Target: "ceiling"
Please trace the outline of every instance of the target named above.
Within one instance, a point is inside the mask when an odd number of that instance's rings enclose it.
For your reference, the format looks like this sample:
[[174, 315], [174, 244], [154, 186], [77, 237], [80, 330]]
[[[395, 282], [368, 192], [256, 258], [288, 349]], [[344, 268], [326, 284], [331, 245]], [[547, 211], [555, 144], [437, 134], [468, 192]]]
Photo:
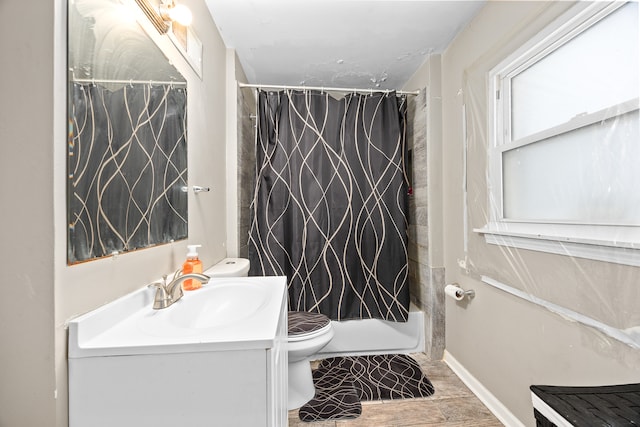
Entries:
[[249, 83], [268, 85], [294, 85], [372, 89], [400, 89], [431, 54], [443, 52], [459, 31], [465, 27], [484, 4], [485, 0], [465, 1], [435, 1], [415, 0], [411, 1], [377, 0], [205, 0], [226, 46], [235, 48]]

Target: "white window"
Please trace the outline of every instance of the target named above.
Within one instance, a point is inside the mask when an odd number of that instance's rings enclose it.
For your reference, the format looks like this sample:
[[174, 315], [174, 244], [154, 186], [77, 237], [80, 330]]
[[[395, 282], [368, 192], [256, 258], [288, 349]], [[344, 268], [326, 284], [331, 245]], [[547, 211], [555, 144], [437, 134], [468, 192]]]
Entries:
[[542, 34], [494, 68], [490, 74], [491, 102], [490, 106], [492, 146], [489, 153], [490, 221], [481, 231], [489, 242], [640, 266], [640, 125], [639, 108], [640, 78], [639, 15], [637, 2], [594, 3], [580, 4], [549, 27]]

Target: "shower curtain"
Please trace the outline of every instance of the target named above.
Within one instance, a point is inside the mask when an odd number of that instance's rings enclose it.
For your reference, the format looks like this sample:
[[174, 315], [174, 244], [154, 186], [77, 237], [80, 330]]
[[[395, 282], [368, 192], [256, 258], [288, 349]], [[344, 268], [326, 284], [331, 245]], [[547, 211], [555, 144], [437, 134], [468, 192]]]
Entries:
[[406, 99], [393, 93], [351, 94], [339, 99], [318, 91], [259, 92], [256, 146], [256, 185], [251, 210], [249, 253], [252, 275], [287, 275], [289, 310], [320, 312], [335, 320], [374, 318], [405, 322], [408, 318], [409, 296], [407, 253], [407, 184], [404, 173], [406, 112]]
[[188, 217], [187, 194], [182, 190], [187, 184], [187, 150], [186, 117], [187, 95], [186, 88], [159, 84], [154, 85], [134, 83], [123, 85], [105, 83], [97, 85], [73, 83], [70, 90], [68, 173], [67, 181], [68, 207], [68, 263], [72, 264], [125, 251], [130, 251], [186, 238], [188, 233]]

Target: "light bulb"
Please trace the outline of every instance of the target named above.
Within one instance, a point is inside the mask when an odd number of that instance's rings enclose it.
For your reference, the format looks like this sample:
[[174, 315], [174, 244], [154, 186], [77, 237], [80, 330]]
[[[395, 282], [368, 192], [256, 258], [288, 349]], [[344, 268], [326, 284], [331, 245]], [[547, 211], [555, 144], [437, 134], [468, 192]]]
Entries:
[[189, 26], [192, 22], [193, 17], [191, 11], [187, 6], [180, 4], [175, 4], [174, 6], [168, 9], [168, 14], [171, 20], [176, 22], [183, 26]]

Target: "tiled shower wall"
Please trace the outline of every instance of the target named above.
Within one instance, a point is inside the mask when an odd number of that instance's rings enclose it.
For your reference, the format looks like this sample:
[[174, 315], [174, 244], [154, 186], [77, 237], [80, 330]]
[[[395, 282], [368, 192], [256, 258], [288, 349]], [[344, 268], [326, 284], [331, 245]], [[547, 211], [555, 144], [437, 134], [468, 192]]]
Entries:
[[[437, 360], [442, 358], [445, 342], [444, 313], [444, 267], [431, 265], [429, 255], [428, 191], [427, 150], [427, 121], [428, 115], [426, 90], [422, 89], [418, 96], [408, 96], [408, 113], [407, 144], [413, 155], [413, 171], [412, 175], [413, 196], [410, 196], [409, 209], [409, 273], [412, 301], [425, 312], [425, 352], [430, 359]], [[255, 121], [251, 117], [254, 113], [256, 101], [248, 89], [238, 90], [238, 206], [240, 207], [238, 232], [239, 256], [248, 258], [248, 240], [250, 207], [255, 177]]]
[[409, 202], [409, 271], [412, 301], [423, 310], [425, 317], [425, 351], [428, 357], [433, 360], [439, 360], [443, 356], [445, 340], [444, 313], [445, 302], [444, 285], [444, 267], [431, 265], [429, 254], [430, 246], [429, 220], [428, 215], [429, 208], [428, 191], [429, 187], [428, 174], [427, 142], [428, 138], [427, 125], [428, 121], [427, 98], [426, 89], [421, 89], [418, 96], [412, 96], [408, 98], [407, 122], [407, 139], [408, 149], [412, 151], [412, 159], [413, 169], [411, 177], [413, 192]]
[[255, 109], [255, 100], [250, 89], [238, 89], [237, 119], [238, 147], [238, 205], [239, 209], [238, 234], [239, 257], [248, 258], [248, 241], [250, 222], [250, 205], [253, 195], [253, 191], [255, 176], [255, 120], [252, 119]]

